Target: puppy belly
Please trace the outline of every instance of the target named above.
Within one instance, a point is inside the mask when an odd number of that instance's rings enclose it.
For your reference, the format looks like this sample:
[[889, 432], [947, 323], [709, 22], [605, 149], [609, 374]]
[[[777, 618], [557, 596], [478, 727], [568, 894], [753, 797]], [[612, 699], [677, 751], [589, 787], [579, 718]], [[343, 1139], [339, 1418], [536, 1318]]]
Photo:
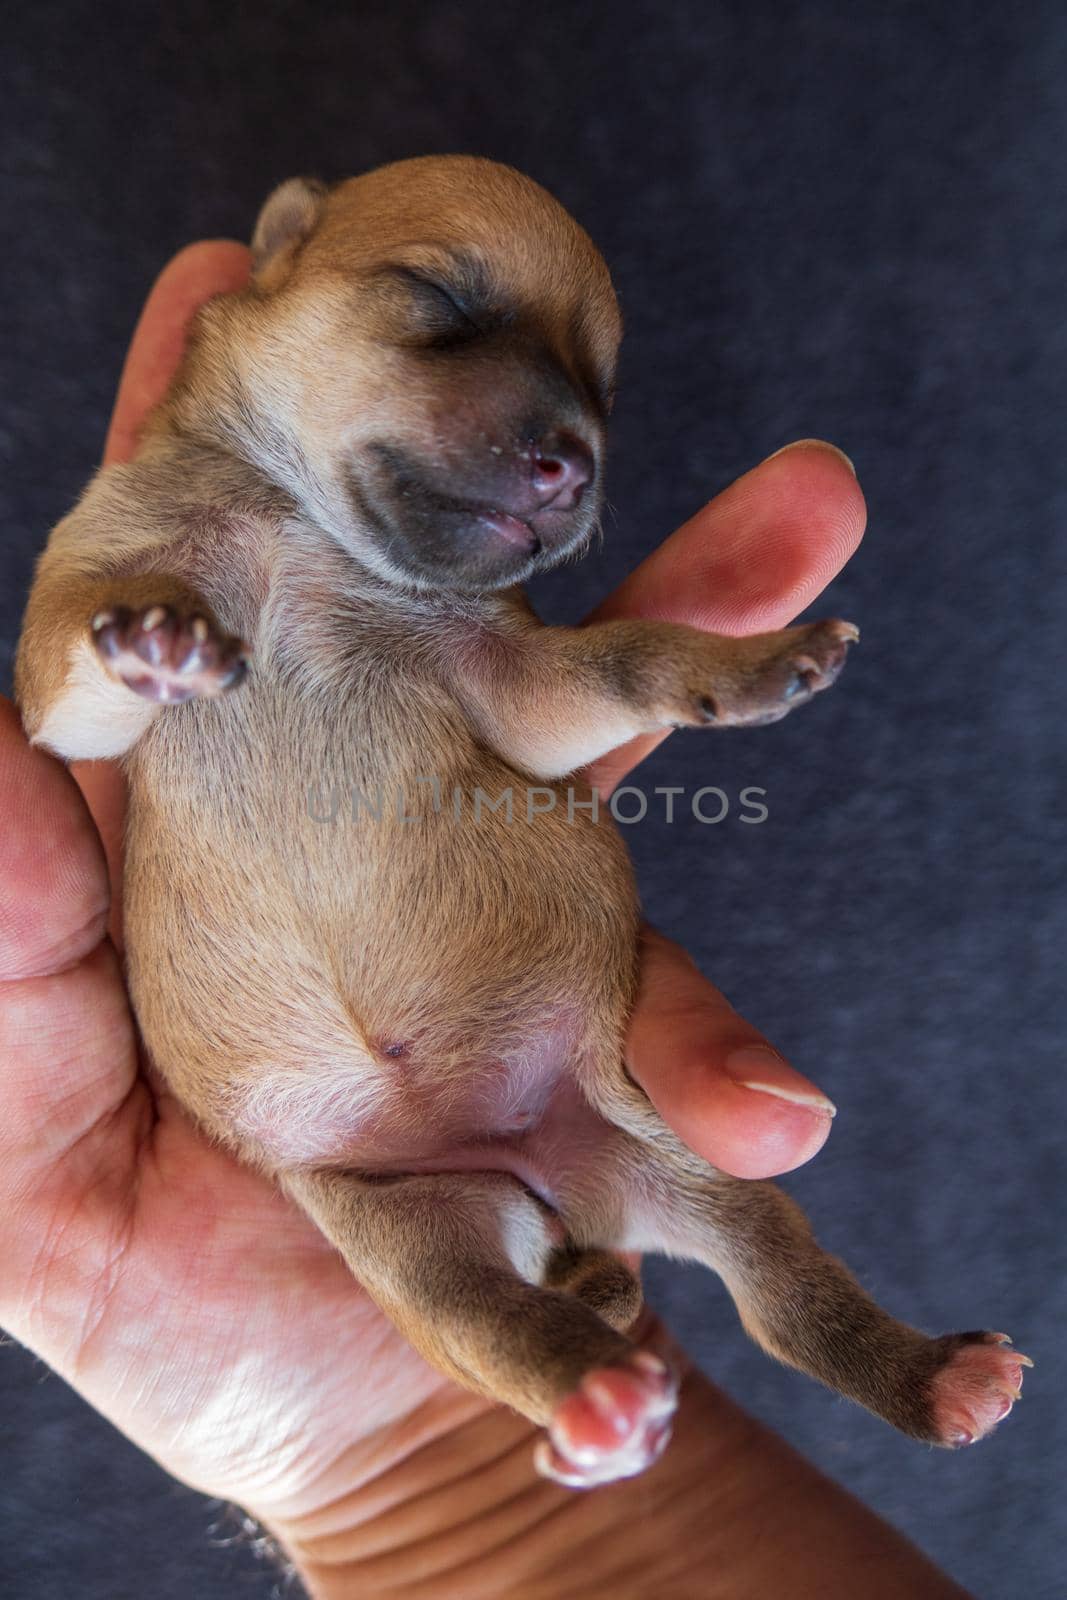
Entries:
[[[332, 1163], [370, 1167], [434, 1158], [475, 1142], [515, 1141], [541, 1120], [556, 1083], [583, 1059], [618, 1060], [635, 970], [636, 902], [626, 851], [611, 827], [559, 808], [531, 823], [501, 814], [439, 816], [412, 777], [405, 792], [422, 796], [426, 816], [404, 823], [387, 811], [374, 823], [325, 825], [308, 814], [302, 801], [340, 750], [362, 748], [361, 728], [342, 719], [320, 727], [302, 701], [279, 694], [278, 701], [198, 705], [187, 738], [162, 728], [131, 768], [134, 796], [127, 849], [126, 908], [131, 987], [147, 1045], [177, 1095], [202, 1122], [253, 1158], [275, 1168]], [[496, 795], [517, 779], [514, 771], [467, 751], [468, 767], [440, 769], [468, 789]], [[227, 745], [228, 781], [212, 784], [197, 732]], [[371, 793], [378, 779], [374, 772], [360, 786]]]
[[[387, 1055], [388, 1045], [357, 1059], [354, 1055], [295, 1068], [268, 1065], [247, 1082], [233, 1106], [233, 1130], [280, 1166], [343, 1162], [370, 1171], [392, 1172], [524, 1169], [523, 1181], [540, 1193], [544, 1185], [535, 1175], [529, 1152], [539, 1131], [556, 1124], [555, 1108], [572, 1072], [581, 1034], [574, 1017], [549, 1019], [520, 1046], [492, 1061], [450, 1062], [447, 1074], [436, 1070], [432, 1050], [427, 1059], [418, 1043]], [[525, 1164], [520, 1154], [528, 1146]]]

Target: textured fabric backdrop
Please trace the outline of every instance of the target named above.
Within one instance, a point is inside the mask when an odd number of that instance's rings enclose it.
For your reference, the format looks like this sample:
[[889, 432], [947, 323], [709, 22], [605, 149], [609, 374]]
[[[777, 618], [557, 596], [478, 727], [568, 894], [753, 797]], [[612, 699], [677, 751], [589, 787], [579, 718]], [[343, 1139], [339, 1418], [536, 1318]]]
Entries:
[[[1062, 1151], [1064, 676], [1064, 313], [1067, 16], [1060, 5], [864, 4], [853, 0], [499, 4], [160, 4], [37, 0], [4, 22], [2, 212], [8, 228], [2, 301], [3, 582], [0, 647], [6, 680], [35, 552], [94, 466], [127, 337], [152, 277], [170, 253], [197, 235], [246, 234], [267, 189], [295, 171], [340, 176], [407, 154], [459, 150], [501, 157], [538, 177], [588, 225], [613, 267], [629, 324], [608, 487], [615, 513], [604, 552], [545, 584], [537, 598], [555, 618], [575, 618], [707, 496], [791, 437], [834, 438], [854, 457], [871, 505], [867, 543], [818, 609], [857, 618], [865, 635], [838, 690], [780, 728], [672, 739], [645, 771], [647, 783], [766, 787], [770, 816], [763, 826], [645, 823], [630, 830], [650, 916], [686, 942], [734, 1001], [841, 1104], [832, 1140], [814, 1165], [789, 1180], [827, 1242], [897, 1314], [928, 1328], [1006, 1326], [1037, 1361], [1022, 1405], [996, 1438], [956, 1457], [926, 1450], [755, 1352], [711, 1275], [657, 1264], [647, 1272], [652, 1296], [714, 1376], [988, 1600], [1050, 1600], [1063, 1594], [1064, 1278]], [[20, 1349], [0, 1349], [0, 1590], [18, 1600], [267, 1596], [274, 1580], [246, 1549], [213, 1544], [214, 1507], [170, 1482]]]

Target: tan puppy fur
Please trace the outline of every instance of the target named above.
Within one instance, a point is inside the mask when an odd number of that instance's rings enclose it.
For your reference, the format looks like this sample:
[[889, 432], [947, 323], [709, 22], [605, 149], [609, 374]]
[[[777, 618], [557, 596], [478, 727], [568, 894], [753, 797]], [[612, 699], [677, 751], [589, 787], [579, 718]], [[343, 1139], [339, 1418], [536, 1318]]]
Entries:
[[331, 188], [295, 179], [271, 196], [256, 228], [251, 285], [202, 309], [182, 369], [133, 463], [104, 470], [50, 540], [32, 590], [18, 662], [18, 694], [29, 735], [64, 757], [124, 756], [131, 786], [125, 898], [131, 992], [149, 1052], [175, 1092], [208, 1131], [278, 1177], [416, 1346], [452, 1377], [550, 1426], [539, 1465], [561, 1481], [589, 1485], [641, 1469], [666, 1444], [675, 1379], [626, 1336], [640, 1304], [636, 1280], [608, 1251], [624, 1246], [700, 1258], [723, 1275], [751, 1332], [766, 1348], [924, 1439], [951, 1444], [981, 1435], [1010, 1404], [1022, 1367], [993, 1334], [928, 1339], [887, 1317], [813, 1240], [801, 1214], [773, 1185], [726, 1179], [682, 1147], [622, 1069], [622, 1043], [635, 988], [637, 903], [627, 855], [607, 820], [568, 803], [565, 775], [633, 735], [674, 726], [773, 721], [834, 680], [856, 630], [836, 621], [738, 641], [653, 622], [611, 622], [578, 630], [542, 627], [521, 597], [521, 582], [582, 548], [595, 529], [620, 320], [607, 269], [584, 231], [535, 183], [492, 163], [450, 157], [398, 164]]

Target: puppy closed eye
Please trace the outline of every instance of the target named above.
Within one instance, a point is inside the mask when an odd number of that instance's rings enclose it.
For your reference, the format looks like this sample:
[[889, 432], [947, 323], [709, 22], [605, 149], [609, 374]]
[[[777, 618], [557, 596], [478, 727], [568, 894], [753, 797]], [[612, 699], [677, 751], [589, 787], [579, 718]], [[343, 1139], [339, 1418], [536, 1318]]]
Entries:
[[394, 269], [392, 276], [407, 288], [413, 331], [426, 343], [435, 348], [445, 348], [473, 341], [489, 331], [489, 317], [471, 304], [461, 290], [447, 283], [410, 268]]

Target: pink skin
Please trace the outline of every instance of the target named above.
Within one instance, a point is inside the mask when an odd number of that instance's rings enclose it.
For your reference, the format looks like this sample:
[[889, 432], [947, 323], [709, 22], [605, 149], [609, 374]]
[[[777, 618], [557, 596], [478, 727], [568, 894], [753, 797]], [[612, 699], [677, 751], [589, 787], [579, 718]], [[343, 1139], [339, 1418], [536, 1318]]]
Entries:
[[93, 643], [107, 670], [143, 698], [158, 703], [174, 703], [214, 696], [237, 684], [245, 674], [247, 663], [242, 643], [217, 631], [205, 618], [194, 615], [183, 618], [164, 605], [154, 604], [134, 611], [118, 606], [99, 613], [92, 620]]
[[585, 1375], [576, 1392], [560, 1404], [549, 1423], [548, 1436], [535, 1450], [535, 1465], [541, 1475], [572, 1488], [590, 1488], [641, 1473], [661, 1455], [670, 1439], [672, 1418], [677, 1405], [677, 1380], [660, 1358], [647, 1351], [637, 1351], [627, 1364], [597, 1369]]
[[954, 1447], [972, 1444], [987, 1434], [1010, 1413], [1014, 1402], [1020, 1397], [1024, 1368], [1034, 1365], [1028, 1357], [1005, 1347], [1011, 1343], [1006, 1334], [990, 1333], [981, 1341], [963, 1345], [955, 1351], [931, 1382], [933, 1416], [943, 1444]]

